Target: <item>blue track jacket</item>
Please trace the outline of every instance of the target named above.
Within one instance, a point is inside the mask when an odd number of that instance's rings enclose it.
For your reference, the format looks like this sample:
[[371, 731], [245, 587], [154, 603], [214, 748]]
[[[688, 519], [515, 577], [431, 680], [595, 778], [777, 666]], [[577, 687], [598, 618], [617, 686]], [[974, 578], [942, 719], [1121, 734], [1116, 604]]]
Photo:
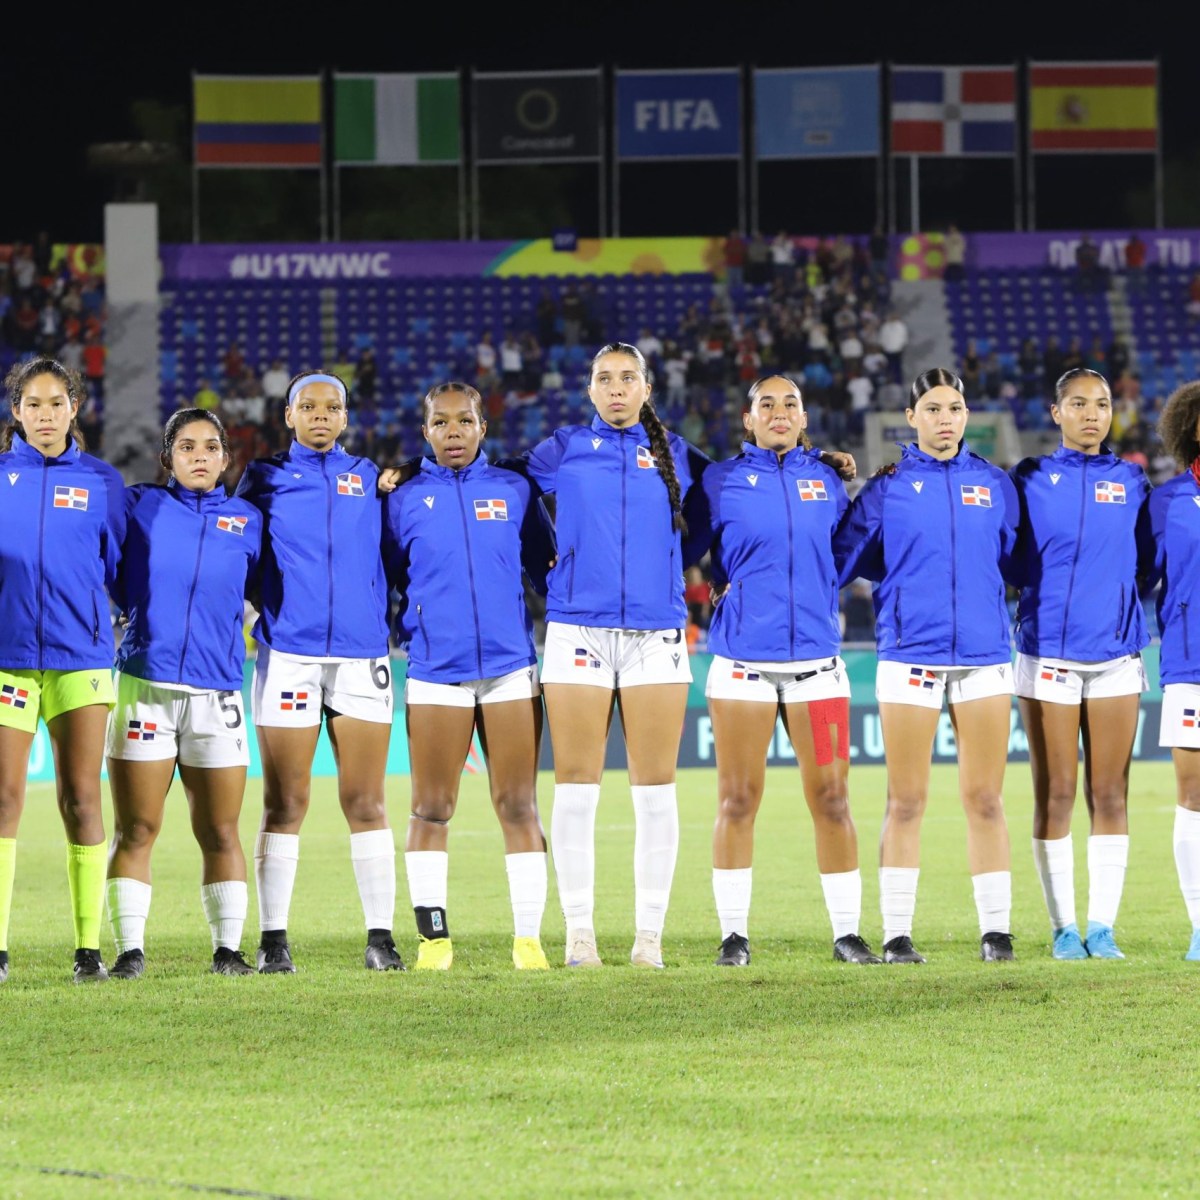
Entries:
[[1161, 578], [1162, 584], [1157, 603], [1158, 620], [1162, 638], [1160, 650], [1160, 680], [1163, 685], [1200, 682], [1200, 490], [1190, 468], [1153, 490], [1149, 503], [1152, 531], [1156, 547], [1155, 578]]

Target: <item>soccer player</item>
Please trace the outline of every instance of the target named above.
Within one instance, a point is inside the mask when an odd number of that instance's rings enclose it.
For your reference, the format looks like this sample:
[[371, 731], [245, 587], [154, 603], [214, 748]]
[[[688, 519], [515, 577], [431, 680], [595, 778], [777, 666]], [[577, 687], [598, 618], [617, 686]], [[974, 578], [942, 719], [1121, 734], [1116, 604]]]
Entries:
[[1196, 621], [1200, 605], [1200, 523], [1196, 509], [1200, 506], [1200, 382], [1184, 384], [1167, 400], [1158, 429], [1164, 446], [1180, 467], [1182, 472], [1153, 491], [1149, 502], [1152, 530], [1156, 546], [1156, 573], [1163, 580], [1156, 607], [1161, 634], [1160, 675], [1163, 691], [1159, 745], [1171, 748], [1177, 783], [1177, 800], [1174, 829], [1174, 852], [1180, 886], [1193, 933], [1185, 959], [1200, 963], [1200, 671], [1200, 627]]
[[397, 621], [398, 640], [407, 648], [406, 716], [411, 756], [412, 805], [405, 860], [419, 938], [417, 969], [449, 969], [454, 955], [446, 916], [448, 889], [448, 827], [455, 810], [463, 766], [477, 729], [487, 764], [492, 801], [503, 832], [514, 925], [513, 962], [518, 969], [547, 969], [539, 935], [547, 894], [546, 846], [536, 804], [537, 764], [542, 721], [541, 691], [522, 579], [522, 563], [541, 589], [554, 551], [533, 488], [521, 475], [493, 468], [479, 449], [486, 430], [480, 394], [467, 384], [453, 382], [436, 385], [425, 398], [423, 432], [434, 453], [421, 461], [420, 474], [391, 494], [385, 502], [384, 553], [390, 582], [403, 594]]
[[177, 764], [203, 860], [201, 903], [212, 934], [212, 973], [231, 975], [254, 974], [239, 950], [247, 909], [246, 866], [237, 831], [250, 753], [241, 691], [244, 658], [243, 601], [258, 569], [263, 518], [255, 506], [227, 494], [220, 477], [230, 463], [226, 432], [214, 413], [193, 407], [173, 413], [163, 432], [162, 464], [170, 472], [167, 486], [141, 485], [126, 493], [127, 528], [114, 595], [129, 621], [118, 652], [117, 704], [108, 721], [107, 754], [115, 827], [108, 872], [107, 904], [118, 955], [110, 976], [134, 980], [145, 972], [145, 928], [151, 901], [151, 853], [162, 823], [167, 793]]
[[860, 575], [875, 581], [878, 658], [876, 689], [885, 745], [888, 793], [881, 847], [880, 884], [885, 963], [924, 963], [911, 938], [919, 867], [919, 833], [928, 795], [932, 746], [945, 696], [957, 738], [960, 794], [968, 824], [968, 855], [981, 934], [980, 957], [985, 961], [1012, 960], [1010, 849], [1001, 796], [1013, 689], [1003, 571], [1011, 554], [1017, 530], [1018, 497], [1006, 473], [972, 453], [963, 439], [968, 414], [959, 378], [940, 367], [921, 374], [912, 386], [906, 416], [918, 439], [903, 448], [900, 462], [877, 473], [857, 495], [834, 539], [843, 584]]
[[713, 889], [722, 936], [717, 965], [744, 966], [751, 960], [748, 936], [754, 825], [764, 791], [766, 758], [778, 716], [782, 716], [799, 763], [805, 795], [813, 820], [821, 882], [833, 930], [835, 959], [861, 964], [882, 962], [860, 936], [861, 888], [856, 833], [848, 805], [849, 683], [839, 652], [838, 576], [832, 552], [832, 535], [849, 502], [837, 472], [822, 463], [805, 436], [807, 421], [799, 386], [784, 375], [757, 380], [749, 390], [749, 410], [742, 416], [747, 439], [739, 456], [708, 468], [702, 479], [715, 537], [712, 547], [714, 590], [722, 594], [710, 625], [709, 644], [713, 654], [706, 687], [715, 743], [719, 798], [713, 841]]
[[[1123, 958], [1113, 934], [1124, 882], [1129, 844], [1127, 805], [1128, 779], [1141, 694], [1147, 686], [1139, 651], [1149, 642], [1135, 580], [1152, 569], [1154, 554], [1148, 507], [1150, 487], [1142, 468], [1114, 456], [1105, 443], [1113, 418], [1112, 393], [1102, 374], [1076, 367], [1057, 380], [1051, 414], [1062, 435], [1062, 445], [1050, 455], [1023, 460], [1011, 474], [1021, 504], [1021, 524], [1012, 572], [1022, 587], [1018, 613], [1015, 685], [1028, 738], [1035, 797], [1033, 854], [1050, 918], [1055, 959]], [[1075, 802], [1081, 734], [1085, 761], [1085, 794], [1092, 826], [1088, 844], [1089, 898], [1086, 938], [1081, 938], [1075, 915], [1071, 819]]]
[[286, 930], [299, 853], [299, 832], [309, 805], [311, 769], [323, 714], [337, 764], [340, 803], [350, 829], [351, 858], [367, 927], [366, 966], [377, 971], [404, 969], [391, 936], [395, 894], [395, 847], [385, 810], [384, 783], [392, 715], [392, 686], [386, 626], [387, 590], [380, 548], [382, 506], [377, 494], [377, 468], [367, 459], [351, 456], [337, 442], [347, 423], [347, 391], [338, 376], [308, 371], [295, 376], [289, 387], [284, 420], [295, 436], [288, 451], [249, 464], [236, 492], [260, 510], [264, 518], [260, 618], [253, 632], [258, 644], [251, 705], [263, 763], [264, 813], [254, 851], [262, 939], [255, 959], [260, 973], [294, 972]]
[[9, 966], [7, 941], [15, 870], [16, 835], [24, 803], [29, 756], [39, 717], [45, 723], [54, 753], [57, 798], [67, 840], [67, 862], [76, 947], [73, 976], [76, 983], [106, 981], [99, 945], [106, 852], [101, 806], [100, 779], [107, 714], [114, 701], [111, 674], [113, 640], [106, 589], [115, 578], [124, 528], [123, 482], [113, 467], [81, 451], [83, 440], [75, 423], [86, 389], [77, 373], [44, 356], [15, 365], [5, 380], [13, 420], [0, 433], [0, 606], [5, 618], [0, 623], [0, 983], [7, 977]]
[[551, 835], [557, 880], [567, 928], [566, 964], [574, 968], [601, 966], [594, 930], [594, 826], [613, 704], [619, 703], [625, 736], [635, 819], [635, 935], [630, 958], [635, 966], [662, 968], [661, 940], [678, 849], [676, 763], [691, 675], [683, 629], [686, 621], [682, 573], [689, 560], [681, 540], [685, 513], [698, 496], [697, 481], [707, 459], [664, 428], [654, 409], [646, 361], [634, 345], [609, 343], [592, 360], [588, 394], [597, 411], [591, 425], [564, 427], [527, 454], [523, 468], [544, 492], [556, 495], [557, 562], [549, 577], [546, 644], [542, 677], [555, 757], [555, 787]]

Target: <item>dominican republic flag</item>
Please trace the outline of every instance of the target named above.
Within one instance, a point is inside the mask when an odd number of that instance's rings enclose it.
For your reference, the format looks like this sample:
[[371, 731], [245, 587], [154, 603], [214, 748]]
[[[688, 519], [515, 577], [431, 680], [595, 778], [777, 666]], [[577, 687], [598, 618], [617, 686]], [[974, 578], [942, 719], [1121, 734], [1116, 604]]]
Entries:
[[1095, 502], [1100, 503], [1106, 503], [1125, 504], [1125, 488], [1123, 484], [1118, 482], [1100, 481], [1095, 484]]
[[488, 520], [508, 521], [507, 504], [504, 499], [478, 499], [474, 501], [475, 519], [481, 521]]
[[641, 446], [637, 446], [637, 467], [640, 469], [657, 469], [657, 462], [649, 448]]
[[309, 695], [307, 691], [294, 692], [285, 690], [281, 695], [280, 710], [285, 711], [307, 711]]
[[892, 68], [891, 136], [893, 154], [917, 156], [1013, 156], [1016, 151], [1016, 67], [917, 67], [897, 66]]
[[244, 516], [224, 516], [218, 518], [216, 524], [218, 530], [226, 531], [239, 535], [243, 535], [244, 529], [248, 522], [248, 517]]
[[908, 684], [912, 686], [932, 690], [937, 682], [937, 674], [933, 671], [916, 667], [910, 668]]
[[748, 670], [745, 665], [738, 662], [734, 662], [731, 674], [731, 678], [735, 680], [743, 680], [751, 682], [759, 681], [761, 677], [759, 673]]
[[339, 495], [364, 496], [362, 479], [359, 475], [351, 473], [342, 473], [337, 476], [337, 490]]
[[965, 505], [991, 507], [990, 491], [988, 487], [980, 485], [960, 485], [962, 502]]
[[20, 709], [25, 709], [28, 699], [28, 690], [5, 684], [0, 689], [0, 705], [5, 705]]
[[144, 722], [130, 719], [126, 736], [127, 740], [138, 742], [149, 742], [154, 740], [157, 729], [157, 724], [153, 722]]
[[590, 654], [585, 648], [575, 648], [574, 666], [579, 667], [591, 667], [596, 669], [600, 669], [600, 661], [595, 656]]
[[1043, 681], [1053, 682], [1059, 684], [1065, 684], [1067, 680], [1067, 673], [1064, 669], [1051, 667], [1046, 667], [1041, 670], [1039, 678]]
[[820, 480], [797, 480], [797, 485], [801, 501], [826, 501], [828, 497], [824, 482]]
[[1184, 728], [1195, 728], [1197, 723], [1196, 718], [1196, 709], [1183, 709], [1182, 724]]
[[67, 508], [87, 511], [89, 494], [88, 489], [65, 486], [55, 486], [53, 504], [54, 508]]

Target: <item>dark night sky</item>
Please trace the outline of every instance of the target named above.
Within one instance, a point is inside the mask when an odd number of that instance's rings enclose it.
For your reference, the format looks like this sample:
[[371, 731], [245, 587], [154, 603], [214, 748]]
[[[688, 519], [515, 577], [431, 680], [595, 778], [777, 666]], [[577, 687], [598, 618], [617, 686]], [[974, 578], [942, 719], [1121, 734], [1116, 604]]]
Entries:
[[[327, 9], [341, 18], [305, 19], [303, 11], [272, 5], [275, 18], [244, 18], [245, 9], [208, 10], [160, 9], [161, 17], [139, 29], [89, 31], [28, 26], [6, 16], [6, 54], [0, 73], [1, 134], [8, 169], [0, 200], [0, 242], [49, 228], [57, 241], [98, 239], [112, 181], [85, 168], [88, 143], [131, 138], [130, 101], [147, 96], [186, 106], [190, 103], [190, 71], [263, 73], [316, 70], [448, 70], [467, 65], [494, 70], [597, 66], [660, 67], [736, 65], [795, 66], [883, 61], [969, 65], [1035, 59], [1161, 59], [1167, 182], [1182, 181], [1187, 160], [1200, 175], [1200, 120], [1196, 115], [1193, 50], [1197, 22], [1151, 4], [1127, 10], [1122, 23], [1109, 25], [1075, 5], [828, 5], [746, 3], [726, 6], [706, 23], [692, 4], [612, 4], [604, 7], [497, 4], [476, 18], [454, 3], [414, 17], [415, 4], [396, 6], [403, 19], [373, 17], [364, 28], [363, 5]], [[1150, 183], [1150, 156], [1044, 161], [1039, 174], [1039, 210], [1050, 224], [1127, 224], [1120, 198], [1130, 184]], [[730, 224], [732, 173], [684, 167], [657, 177], [645, 166], [622, 190], [623, 232], [665, 232], [664, 191], [675, 205], [690, 194], [693, 218], [684, 232], [720, 232]], [[967, 227], [1002, 227], [1011, 217], [1012, 176], [1006, 163], [923, 167], [925, 225], [956, 218]], [[819, 232], [837, 221], [838, 195], [862, 191], [862, 179], [807, 164], [762, 176], [766, 209], [778, 214], [780, 193], [788, 196], [788, 226], [796, 232]], [[1177, 184], [1167, 224], [1200, 224], [1200, 197]]]

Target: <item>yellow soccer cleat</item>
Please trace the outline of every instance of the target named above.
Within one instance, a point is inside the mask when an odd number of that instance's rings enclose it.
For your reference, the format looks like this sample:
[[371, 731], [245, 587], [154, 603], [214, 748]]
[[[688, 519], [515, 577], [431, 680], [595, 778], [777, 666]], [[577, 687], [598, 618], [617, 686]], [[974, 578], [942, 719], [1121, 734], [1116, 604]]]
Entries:
[[549, 970], [548, 962], [538, 939], [533, 937], [514, 937], [512, 955], [514, 967], [519, 970]]
[[450, 938], [425, 939], [420, 937], [418, 956], [415, 970], [449, 970], [453, 960], [453, 950]]

